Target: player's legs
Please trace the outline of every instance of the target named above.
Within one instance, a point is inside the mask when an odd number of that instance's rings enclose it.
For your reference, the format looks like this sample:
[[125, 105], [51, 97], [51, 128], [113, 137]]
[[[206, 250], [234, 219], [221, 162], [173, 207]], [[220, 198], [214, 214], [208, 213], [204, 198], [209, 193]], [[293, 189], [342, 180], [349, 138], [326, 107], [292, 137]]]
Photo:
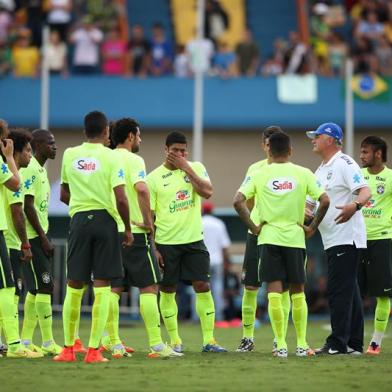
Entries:
[[[389, 238], [384, 240], [369, 240], [367, 244], [367, 248], [362, 257], [362, 274], [366, 279], [366, 291], [363, 293], [376, 298], [376, 306], [374, 318], [374, 330], [367, 352], [369, 354], [378, 355], [381, 351], [381, 345], [387, 326], [391, 309], [390, 300], [392, 293], [392, 242]], [[362, 282], [365, 280], [362, 277]]]
[[210, 258], [206, 247], [203, 241], [199, 241], [182, 245], [183, 256], [181, 262], [181, 279], [185, 281], [191, 282], [196, 295], [196, 312], [200, 320], [203, 338], [203, 352], [225, 352], [226, 350], [219, 346], [216, 342], [214, 338], [215, 312], [215, 307], [209, 282]]
[[31, 263], [31, 269], [33, 273], [36, 287], [35, 304], [35, 310], [37, 315], [38, 323], [40, 327], [42, 339], [42, 349], [45, 354], [58, 354], [61, 350], [60, 346], [56, 345], [54, 341], [52, 327], [52, 311], [51, 298], [53, 290], [53, 279], [51, 269], [51, 262], [49, 258], [42, 249], [40, 239], [37, 237], [30, 240], [31, 248], [33, 256]]
[[276, 355], [280, 357], [287, 357], [287, 344], [285, 338], [285, 321], [282, 301], [283, 283], [287, 281], [287, 273], [284, 260], [284, 255], [282, 252], [282, 247], [267, 244], [259, 245], [260, 262], [259, 267], [260, 280], [267, 283], [268, 301], [268, 310], [271, 323], [271, 326], [275, 336], [277, 347]]
[[[257, 304], [257, 294], [261, 284], [259, 280], [258, 267], [259, 263], [259, 259], [257, 243], [257, 236], [249, 233], [248, 232], [242, 272], [244, 288], [242, 302], [242, 313], [243, 333], [243, 337], [237, 351], [249, 351], [253, 350], [254, 328], [256, 316]], [[250, 350], [247, 349], [249, 346]]]
[[306, 259], [305, 249], [284, 247], [282, 250], [286, 267], [287, 275], [287, 281], [290, 285], [290, 289], [292, 304], [292, 317], [297, 337], [297, 348], [296, 352], [297, 356], [305, 356], [314, 355], [314, 351], [310, 349], [306, 340], [308, 309], [304, 291]]
[[0, 317], [2, 320], [2, 326], [8, 347], [7, 357], [16, 358], [34, 358], [42, 356], [42, 354], [34, 353], [26, 349], [20, 344], [19, 327], [15, 312], [15, 287], [12, 275], [11, 263], [3, 234], [0, 230]]
[[182, 352], [182, 341], [179, 335], [178, 326], [178, 309], [175, 296], [176, 296], [177, 284], [180, 279], [180, 273], [181, 251], [180, 246], [176, 245], [165, 245], [157, 244], [157, 249], [161, 254], [165, 263], [162, 281], [161, 281], [159, 286], [160, 292], [160, 299], [159, 306], [165, 326], [170, 338], [171, 345], [175, 351]]

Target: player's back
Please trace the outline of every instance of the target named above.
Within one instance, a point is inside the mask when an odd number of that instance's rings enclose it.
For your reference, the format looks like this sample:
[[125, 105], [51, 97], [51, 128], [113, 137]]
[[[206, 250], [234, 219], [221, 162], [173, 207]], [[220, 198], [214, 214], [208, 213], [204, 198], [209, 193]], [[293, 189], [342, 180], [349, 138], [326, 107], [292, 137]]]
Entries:
[[304, 247], [304, 234], [300, 225], [304, 223], [306, 196], [309, 194], [317, 200], [322, 192], [321, 188], [317, 183], [316, 179], [309, 169], [288, 162], [286, 163], [272, 163], [268, 166], [268, 170], [264, 170], [258, 171], [252, 179], [256, 193], [255, 198], [257, 199], [260, 221], [265, 223], [262, 229], [259, 238], [259, 243], [269, 243], [293, 247]]
[[73, 216], [76, 212], [95, 210], [106, 210], [113, 216], [115, 216], [115, 200], [113, 190], [117, 185], [123, 184], [124, 172], [119, 161], [111, 150], [98, 143], [83, 143], [82, 145], [67, 149], [64, 154], [62, 166], [62, 183], [68, 183], [71, 195], [70, 204], [70, 215]]

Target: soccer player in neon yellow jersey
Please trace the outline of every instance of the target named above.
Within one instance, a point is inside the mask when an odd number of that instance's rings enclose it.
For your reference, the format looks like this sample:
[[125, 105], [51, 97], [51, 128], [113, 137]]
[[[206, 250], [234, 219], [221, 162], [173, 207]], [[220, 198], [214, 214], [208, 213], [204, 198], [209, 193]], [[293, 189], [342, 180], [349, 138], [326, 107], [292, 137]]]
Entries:
[[[307, 316], [307, 306], [304, 292], [305, 272], [305, 233], [308, 238], [315, 233], [329, 206], [329, 198], [317, 182], [315, 176], [307, 169], [289, 162], [291, 154], [291, 145], [289, 136], [284, 133], [275, 133], [269, 139], [269, 163], [268, 170], [261, 170], [250, 176], [235, 197], [234, 205], [240, 217], [253, 233], [258, 235], [259, 254], [260, 260], [259, 270], [261, 281], [267, 282], [267, 286], [269, 303], [268, 307], [270, 319], [277, 339], [277, 357], [287, 357], [287, 346], [285, 338], [285, 324], [282, 302], [283, 283], [287, 282], [290, 286], [291, 297], [293, 305], [292, 316], [297, 335], [296, 356], [309, 356], [315, 354], [309, 347], [306, 340]], [[305, 206], [307, 194], [321, 203], [310, 226], [303, 226], [305, 215]], [[256, 197], [259, 214], [259, 226], [250, 219], [250, 214], [245, 200]]]
[[184, 134], [177, 132], [171, 132], [166, 139], [166, 158], [164, 163], [150, 173], [147, 178], [151, 196], [151, 209], [155, 215], [155, 224], [156, 228], [155, 239], [158, 252], [158, 257], [164, 270], [163, 278], [160, 284], [160, 308], [165, 325], [170, 337], [172, 348], [179, 353], [183, 351], [182, 341], [179, 335], [177, 318], [178, 310], [175, 298], [177, 285], [180, 280], [191, 282], [196, 293], [196, 310], [201, 322], [203, 337], [203, 352], [226, 352], [214, 339], [215, 308], [209, 285], [209, 255], [203, 240], [203, 235], [201, 211], [201, 198], [209, 198], [212, 194], [212, 187], [207, 171], [201, 162], [187, 162], [187, 141]]
[[[15, 192], [7, 189], [4, 196], [6, 216], [8, 229], [6, 230], [4, 235], [9, 253], [15, 286], [15, 313], [18, 318], [18, 309], [19, 299], [22, 293], [22, 262], [27, 263], [31, 262], [32, 257], [31, 248], [27, 235], [25, 217], [23, 209], [24, 200], [23, 185], [23, 180], [20, 175], [22, 186]], [[30, 143], [32, 139], [30, 132], [22, 130], [13, 130], [8, 137], [14, 142], [14, 158], [17, 169], [26, 168], [31, 160], [32, 154], [32, 149]], [[33, 350], [39, 352], [41, 350]]]
[[360, 157], [363, 166], [362, 173], [371, 191], [372, 197], [362, 208], [367, 234], [367, 249], [363, 250], [362, 259], [359, 271], [359, 283], [363, 295], [368, 295], [376, 298], [377, 303], [375, 311], [374, 324], [374, 331], [366, 354], [377, 355], [381, 352], [381, 343], [388, 324], [390, 312], [390, 298], [392, 294], [392, 227], [391, 223], [392, 209], [392, 170], [385, 166], [387, 158], [387, 144], [382, 138], [375, 136], [368, 136], [361, 142]]
[[[15, 287], [9, 254], [4, 237], [4, 233], [8, 228], [5, 209], [5, 193], [8, 189], [14, 192], [18, 192], [20, 187], [20, 179], [17, 167], [13, 156], [14, 152], [13, 140], [4, 138], [9, 135], [1, 125], [0, 128], [0, 147], [2, 155], [0, 153], [0, 310], [2, 325], [8, 346], [7, 357], [12, 358], [37, 358], [43, 355], [33, 352], [25, 348], [20, 342], [18, 320], [15, 313]], [[3, 160], [4, 156], [5, 162]]]
[[76, 326], [80, 316], [81, 304], [85, 284], [93, 279], [95, 297], [92, 312], [92, 323], [88, 351], [83, 361], [90, 363], [106, 362], [98, 347], [108, 318], [111, 292], [110, 285], [111, 280], [122, 277], [121, 248], [118, 238], [116, 215], [120, 215], [125, 227], [122, 246], [131, 246], [133, 239], [130, 224], [129, 206], [125, 191], [125, 176], [123, 165], [114, 152], [107, 147], [109, 139], [109, 124], [103, 112], [94, 111], [87, 114], [84, 119], [85, 133], [88, 141], [78, 146], [69, 148], [64, 152], [61, 175], [61, 200], [70, 206], [71, 219], [67, 258], [67, 291], [63, 307], [64, 347], [62, 352], [53, 359], [60, 362], [76, 362], [74, 349]]
[[[130, 286], [138, 287], [140, 291], [140, 311], [144, 321], [149, 340], [150, 352], [149, 357], [160, 357], [164, 358], [182, 356], [182, 354], [174, 351], [163, 343], [160, 328], [160, 317], [157, 300], [158, 284], [161, 278], [157, 259], [153, 247], [153, 225], [150, 210], [150, 196], [146, 181], [146, 170], [143, 158], [136, 154], [139, 150], [141, 141], [139, 124], [132, 118], [123, 118], [113, 123], [111, 137], [118, 160], [122, 162], [125, 171], [126, 191], [130, 207], [132, 228], [134, 239], [133, 246], [122, 249], [122, 256], [125, 278], [112, 280], [111, 305], [107, 326], [109, 333], [112, 356], [116, 358], [129, 355], [119, 337], [119, 301], [122, 291], [128, 290]], [[118, 215], [117, 222], [120, 234], [124, 231], [124, 225]]]
[[[248, 231], [243, 265], [242, 278], [242, 283], [245, 285], [242, 300], [242, 310], [243, 336], [236, 352], [250, 352], [254, 350], [254, 329], [257, 306], [257, 296], [261, 283], [259, 279], [258, 269], [259, 261], [257, 243], [257, 236]], [[284, 314], [284, 319], [285, 331], [287, 331], [290, 309], [291, 305], [290, 300], [290, 295], [287, 284], [283, 284], [282, 303]], [[262, 137], [262, 148], [267, 155], [268, 153], [268, 140], [271, 135], [283, 131], [279, 126], [269, 126], [263, 130]], [[268, 159], [264, 159], [251, 165], [248, 169], [245, 177], [244, 184], [250, 176], [261, 170], [265, 170], [268, 163]], [[247, 201], [247, 206], [251, 212], [250, 217], [255, 224], [259, 224], [259, 213], [257, 207], [257, 201], [253, 198]], [[276, 336], [273, 345], [273, 353], [276, 353]]]
[[56, 355], [61, 351], [61, 347], [54, 342], [52, 327], [52, 313], [51, 296], [53, 292], [52, 259], [54, 247], [48, 239], [47, 234], [49, 228], [48, 211], [50, 196], [50, 186], [45, 165], [48, 159], [54, 159], [57, 151], [54, 136], [49, 130], [39, 129], [32, 132], [33, 139], [32, 144], [34, 155], [28, 167], [20, 171], [24, 181], [24, 209], [27, 219], [26, 226], [33, 257], [31, 263], [22, 263], [26, 287], [28, 292], [25, 299], [23, 328], [22, 329], [22, 343], [31, 350], [37, 350], [36, 346], [32, 343], [32, 339], [37, 320], [41, 330], [42, 342], [41, 350], [47, 355]]

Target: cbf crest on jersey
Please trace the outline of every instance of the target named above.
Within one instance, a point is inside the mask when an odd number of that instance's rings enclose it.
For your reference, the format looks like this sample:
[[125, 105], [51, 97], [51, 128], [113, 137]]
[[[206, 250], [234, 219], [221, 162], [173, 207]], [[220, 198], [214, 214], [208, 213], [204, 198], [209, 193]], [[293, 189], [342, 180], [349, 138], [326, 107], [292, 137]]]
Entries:
[[80, 159], [76, 159], [73, 163], [73, 168], [77, 170], [79, 172], [85, 175], [89, 175], [101, 169], [100, 164], [100, 163], [97, 159], [93, 158], [78, 158]]
[[377, 184], [377, 193], [381, 195], [382, 194], [384, 194], [385, 190], [385, 188], [383, 184], [379, 184], [378, 186]]
[[279, 194], [283, 194], [288, 193], [292, 191], [297, 188], [297, 183], [295, 179], [294, 178], [286, 177], [282, 177], [278, 178], [272, 179], [268, 182], [268, 188], [273, 192]]

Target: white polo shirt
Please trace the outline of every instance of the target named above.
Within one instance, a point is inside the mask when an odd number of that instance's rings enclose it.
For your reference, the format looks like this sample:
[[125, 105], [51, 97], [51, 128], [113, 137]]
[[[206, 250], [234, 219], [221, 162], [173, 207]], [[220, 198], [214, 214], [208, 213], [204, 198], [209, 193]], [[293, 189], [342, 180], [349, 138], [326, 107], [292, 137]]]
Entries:
[[357, 248], [366, 248], [366, 229], [363, 216], [361, 211], [357, 211], [348, 222], [340, 224], [336, 224], [335, 219], [342, 211], [335, 206], [343, 206], [355, 200], [357, 194], [360, 188], [368, 185], [363, 177], [361, 170], [357, 163], [349, 156], [339, 151], [326, 163], [320, 165], [315, 174], [322, 187], [325, 189], [330, 199], [330, 206], [322, 222], [320, 223], [319, 228], [325, 250], [338, 245], [351, 245], [355, 244]]
[[215, 217], [207, 214], [208, 215], [203, 215], [202, 220], [204, 236], [204, 241], [210, 255], [210, 262], [211, 266], [222, 265], [224, 260], [223, 259], [223, 249], [228, 248], [231, 243], [226, 227], [224, 223], [221, 219]]

